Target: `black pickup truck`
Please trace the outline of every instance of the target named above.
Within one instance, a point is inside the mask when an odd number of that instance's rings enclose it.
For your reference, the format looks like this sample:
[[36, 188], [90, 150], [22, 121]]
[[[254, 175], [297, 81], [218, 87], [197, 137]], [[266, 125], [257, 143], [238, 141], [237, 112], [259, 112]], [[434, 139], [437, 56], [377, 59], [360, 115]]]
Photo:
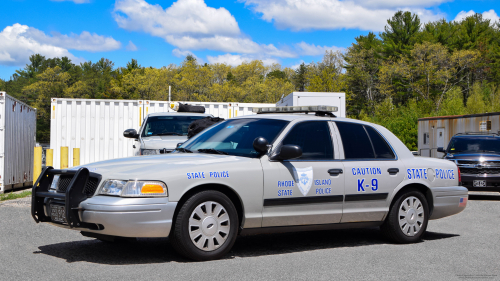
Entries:
[[454, 135], [445, 151], [443, 147], [438, 147], [438, 152], [445, 153], [444, 159], [454, 161], [460, 169], [462, 185], [466, 187], [471, 191], [495, 191], [500, 192], [500, 135], [496, 134], [472, 133]]

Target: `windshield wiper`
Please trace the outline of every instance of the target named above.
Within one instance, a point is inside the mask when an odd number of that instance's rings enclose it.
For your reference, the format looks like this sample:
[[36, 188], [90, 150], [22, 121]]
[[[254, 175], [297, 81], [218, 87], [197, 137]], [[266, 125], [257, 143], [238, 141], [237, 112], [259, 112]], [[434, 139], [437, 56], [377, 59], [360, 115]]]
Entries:
[[194, 153], [190, 150], [185, 148], [179, 147], [175, 149], [175, 151], [189, 153]]
[[182, 136], [183, 134], [175, 132], [166, 132], [164, 133], [154, 134], [158, 136], [165, 135], [173, 135]]
[[206, 153], [219, 154], [228, 155], [228, 153], [223, 151], [218, 150], [213, 148], [208, 148], [210, 149], [198, 149], [197, 151], [202, 153]]

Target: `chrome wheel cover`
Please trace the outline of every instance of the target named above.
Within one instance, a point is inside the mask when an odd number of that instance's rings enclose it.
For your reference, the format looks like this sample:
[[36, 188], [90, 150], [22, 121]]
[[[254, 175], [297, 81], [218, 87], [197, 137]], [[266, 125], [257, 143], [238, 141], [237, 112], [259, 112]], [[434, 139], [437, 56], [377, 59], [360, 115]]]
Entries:
[[423, 225], [424, 221], [424, 210], [422, 202], [416, 197], [410, 196], [403, 201], [400, 206], [399, 211], [399, 215], [398, 219], [400, 228], [404, 235], [411, 237], [417, 235], [420, 231]]
[[192, 213], [189, 219], [188, 233], [189, 233], [192, 243], [199, 249], [206, 251], [214, 251], [224, 244], [230, 232], [230, 218], [225, 208], [220, 203], [212, 201], [208, 201], [198, 205]]

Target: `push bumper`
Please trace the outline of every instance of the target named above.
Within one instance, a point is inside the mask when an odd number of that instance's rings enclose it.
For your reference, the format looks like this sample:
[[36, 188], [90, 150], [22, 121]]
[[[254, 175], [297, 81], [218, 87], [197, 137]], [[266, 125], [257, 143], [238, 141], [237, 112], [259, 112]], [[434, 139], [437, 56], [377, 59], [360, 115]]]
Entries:
[[[89, 172], [85, 167], [77, 171], [56, 170], [49, 167], [43, 170], [32, 191], [32, 216], [36, 222], [47, 222], [56, 226], [75, 230], [113, 236], [128, 237], [167, 237], [170, 231], [173, 217], [177, 202], [169, 202], [167, 197], [157, 198], [127, 198], [108, 196], [95, 196], [90, 198], [82, 192], [89, 177]], [[55, 174], [74, 174], [74, 175], [65, 193], [48, 192], [49, 187]], [[64, 222], [51, 221], [51, 210], [52, 206], [64, 206]]]
[[464, 210], [467, 204], [468, 196], [468, 191], [466, 187], [460, 186], [451, 186], [449, 187], [436, 187], [430, 188], [432, 193], [434, 207], [430, 219], [438, 219], [449, 216], [459, 213]]
[[[475, 175], [469, 174], [463, 174], [461, 175], [462, 185], [465, 186], [468, 190], [473, 191], [486, 191], [484, 192], [493, 191], [500, 192], [500, 175], [492, 176], [494, 175], [484, 174]], [[473, 185], [473, 181], [475, 180], [485, 180], [486, 182], [486, 186], [484, 187], [474, 187]]]

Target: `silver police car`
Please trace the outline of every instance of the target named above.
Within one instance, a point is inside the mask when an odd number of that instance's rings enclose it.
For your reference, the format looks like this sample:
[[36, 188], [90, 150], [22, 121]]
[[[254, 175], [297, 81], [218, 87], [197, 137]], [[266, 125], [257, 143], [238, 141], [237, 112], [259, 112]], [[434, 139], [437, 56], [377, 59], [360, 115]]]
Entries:
[[259, 114], [230, 119], [209, 128], [186, 142], [172, 153], [168, 154], [117, 159], [90, 164], [68, 170], [58, 170], [46, 167], [33, 188], [32, 203], [32, 216], [36, 222], [46, 222], [61, 227], [81, 231], [83, 235], [104, 240], [112, 240], [118, 237], [169, 237], [174, 249], [184, 256], [196, 260], [208, 260], [220, 258], [230, 250], [238, 235], [276, 232], [380, 226], [381, 231], [395, 243], [409, 243], [419, 241], [425, 231], [429, 220], [437, 219], [459, 213], [466, 207], [468, 196], [467, 189], [459, 186], [460, 173], [455, 164], [446, 160], [414, 157], [402, 142], [384, 127], [362, 121], [335, 117], [336, 108], [324, 106], [253, 109]]

